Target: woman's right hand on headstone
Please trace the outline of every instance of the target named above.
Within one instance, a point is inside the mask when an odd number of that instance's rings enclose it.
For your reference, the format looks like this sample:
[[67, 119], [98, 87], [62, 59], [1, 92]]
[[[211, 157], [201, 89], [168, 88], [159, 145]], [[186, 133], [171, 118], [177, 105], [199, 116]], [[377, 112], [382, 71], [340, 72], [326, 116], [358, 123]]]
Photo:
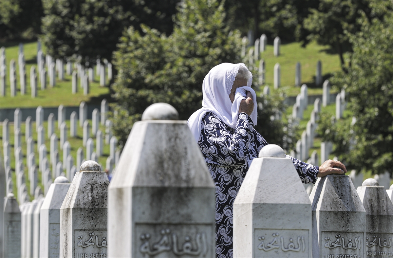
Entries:
[[330, 160], [326, 160], [319, 168], [319, 172], [317, 176], [320, 177], [322, 177], [331, 174], [345, 174], [347, 171], [345, 165], [339, 161]]
[[250, 92], [247, 92], [247, 98], [242, 100], [239, 107], [239, 113], [244, 112], [250, 116], [254, 108], [254, 103], [252, 99], [252, 96]]

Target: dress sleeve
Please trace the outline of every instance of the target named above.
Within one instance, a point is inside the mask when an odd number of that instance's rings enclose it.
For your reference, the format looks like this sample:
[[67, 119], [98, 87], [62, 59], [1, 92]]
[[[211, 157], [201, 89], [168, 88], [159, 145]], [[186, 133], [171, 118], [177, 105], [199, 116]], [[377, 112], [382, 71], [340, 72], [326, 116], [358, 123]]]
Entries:
[[303, 162], [302, 161], [288, 155], [286, 155], [286, 157], [291, 159], [300, 178], [303, 183], [315, 183], [317, 179], [317, 175], [319, 172], [319, 167], [314, 165]]
[[199, 143], [201, 150], [204, 154], [207, 161], [218, 164], [231, 166], [234, 165], [247, 165], [247, 161], [254, 158], [256, 150], [255, 143], [257, 141], [253, 123], [250, 117], [245, 113], [240, 113], [238, 119], [235, 130], [233, 130], [210, 112], [206, 114], [202, 120], [202, 131]]

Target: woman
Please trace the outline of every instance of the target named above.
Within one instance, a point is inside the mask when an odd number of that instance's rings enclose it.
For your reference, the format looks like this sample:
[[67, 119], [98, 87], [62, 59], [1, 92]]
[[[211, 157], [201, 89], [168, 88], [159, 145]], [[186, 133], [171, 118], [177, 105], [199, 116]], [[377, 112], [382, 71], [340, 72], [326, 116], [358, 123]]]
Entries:
[[[216, 187], [216, 258], [233, 257], [232, 242], [232, 218], [233, 204], [247, 171], [253, 159], [257, 157], [260, 150], [269, 143], [253, 128], [257, 121], [256, 99], [255, 92], [251, 89], [252, 75], [244, 64], [223, 63], [212, 68], [203, 81], [203, 97], [202, 108], [196, 111], [188, 120], [188, 124], [201, 149]], [[292, 161], [303, 183], [314, 183], [317, 177], [325, 176], [329, 174], [344, 174], [347, 170], [341, 162], [329, 160], [325, 162], [319, 167], [308, 164], [287, 155]]]

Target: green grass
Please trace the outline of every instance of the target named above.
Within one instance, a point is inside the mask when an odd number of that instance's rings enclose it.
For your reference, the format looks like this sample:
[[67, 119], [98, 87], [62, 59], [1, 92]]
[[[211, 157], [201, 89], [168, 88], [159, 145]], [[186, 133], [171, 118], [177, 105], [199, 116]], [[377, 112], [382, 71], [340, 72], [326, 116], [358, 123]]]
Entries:
[[[77, 149], [82, 146], [84, 155], [86, 155], [86, 147], [83, 147], [83, 128], [79, 126], [79, 121], [77, 127], [77, 133], [76, 137], [70, 137], [70, 120], [66, 121], [67, 127], [67, 139], [71, 146], [70, 154], [74, 159], [74, 165], [76, 165]], [[10, 159], [10, 165], [12, 170], [13, 184], [14, 189], [17, 187], [15, 169], [16, 171], [14, 140], [14, 128], [13, 123], [10, 123], [9, 129]], [[27, 140], [25, 137], [25, 123], [22, 121], [21, 128], [22, 151], [24, 156], [23, 160], [26, 185], [29, 193], [30, 184], [28, 178], [27, 155]], [[103, 148], [103, 155], [97, 160], [104, 170], [106, 166], [106, 160], [109, 156], [110, 151], [109, 144], [105, 144], [105, 137], [102, 137], [104, 141]], [[32, 137], [35, 143], [34, 150], [37, 169], [39, 164], [39, 154], [37, 146], [37, 134], [35, 122], [32, 122]], [[45, 144], [47, 148], [47, 156], [50, 170], [52, 171], [52, 166], [49, 159], [50, 151], [50, 139], [48, 136], [48, 123], [46, 120], [43, 124], [45, 131]], [[60, 131], [58, 127], [57, 120], [55, 126], [55, 133], [58, 137], [58, 143], [59, 161], [63, 162], [63, 151], [60, 147]], [[42, 172], [40, 170], [38, 176], [38, 183], [43, 192], [44, 190], [42, 181]], [[1, 151], [0, 149], [1, 158], [3, 158], [3, 139], [2, 130], [0, 130], [0, 136]], [[94, 142], [94, 153], [96, 150], [96, 139], [90, 131], [90, 136]], [[100, 129], [104, 136], [105, 134], [105, 126], [100, 124]], [[18, 194], [16, 190], [14, 191], [14, 196]], [[91, 129], [92, 122], [93, 121], [89, 121]], [[66, 175], [66, 169], [62, 170]], [[33, 197], [29, 194], [32, 201]], [[53, 181], [55, 178], [51, 177]]]
[[[47, 88], [41, 91], [40, 77], [37, 69], [36, 58], [37, 42], [24, 44], [25, 65], [26, 77], [27, 82], [26, 87], [27, 91], [26, 95], [20, 95], [19, 73], [18, 60], [18, 45], [12, 46], [6, 48], [7, 74], [7, 88], [5, 97], [0, 96], [0, 108], [39, 107], [37, 106], [48, 107], [55, 107], [60, 105], [69, 106], [78, 106], [80, 102], [84, 101], [88, 103], [98, 103], [104, 98], [109, 99], [109, 87], [99, 87], [99, 77], [95, 75], [95, 82], [90, 82], [90, 94], [84, 96], [82, 87], [78, 87], [78, 93], [72, 94], [71, 80], [72, 76], [65, 73], [65, 78], [63, 82], [56, 78], [56, 86], [52, 88], [49, 85], [49, 78], [47, 78]], [[9, 76], [10, 68], [10, 62], [13, 58], [16, 63], [18, 91], [16, 97], [11, 97]], [[30, 69], [33, 65], [36, 66], [38, 86], [38, 93], [36, 98], [31, 98], [30, 77]]]
[[[297, 61], [301, 63], [301, 84], [308, 84], [308, 95], [322, 94], [322, 85], [318, 86], [315, 85], [316, 66], [319, 59], [322, 63], [322, 70], [323, 80], [331, 76], [333, 73], [341, 70], [339, 56], [336, 54], [330, 54], [329, 47], [321, 46], [314, 42], [312, 42], [304, 48], [302, 48], [300, 43], [294, 42], [295, 43], [282, 44], [280, 48], [281, 56], [275, 57], [273, 51], [273, 45], [268, 45], [265, 52], [261, 53], [261, 57], [265, 62], [265, 85], [269, 85], [272, 91], [274, 84], [274, 65], [279, 62], [281, 69], [281, 88], [284, 88], [287, 95], [290, 96], [296, 96], [300, 91], [300, 87], [295, 87], [295, 69]], [[258, 76], [257, 75], [254, 71], [254, 76]]]

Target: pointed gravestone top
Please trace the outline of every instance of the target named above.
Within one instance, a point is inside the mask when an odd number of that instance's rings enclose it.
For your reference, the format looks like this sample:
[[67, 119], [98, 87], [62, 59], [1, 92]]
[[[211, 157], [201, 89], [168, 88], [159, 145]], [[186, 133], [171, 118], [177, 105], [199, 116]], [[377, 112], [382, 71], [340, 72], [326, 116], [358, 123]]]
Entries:
[[285, 158], [286, 156], [286, 155], [284, 151], [280, 146], [273, 144], [269, 144], [262, 148], [260, 152], [259, 153], [259, 158], [267, 157], [278, 158]]
[[70, 183], [68, 179], [66, 177], [60, 176], [56, 178], [54, 182], [55, 183]]
[[370, 179], [366, 179], [362, 184], [362, 186], [379, 186], [378, 181], [373, 178], [368, 178]]
[[83, 162], [81, 166], [80, 167], [80, 172], [101, 172], [102, 170], [100, 165], [96, 162], [92, 160], [88, 160], [88, 161]]
[[179, 116], [177, 110], [172, 106], [166, 103], [156, 103], [151, 105], [146, 109], [142, 115], [142, 121], [151, 120], [178, 120]]

